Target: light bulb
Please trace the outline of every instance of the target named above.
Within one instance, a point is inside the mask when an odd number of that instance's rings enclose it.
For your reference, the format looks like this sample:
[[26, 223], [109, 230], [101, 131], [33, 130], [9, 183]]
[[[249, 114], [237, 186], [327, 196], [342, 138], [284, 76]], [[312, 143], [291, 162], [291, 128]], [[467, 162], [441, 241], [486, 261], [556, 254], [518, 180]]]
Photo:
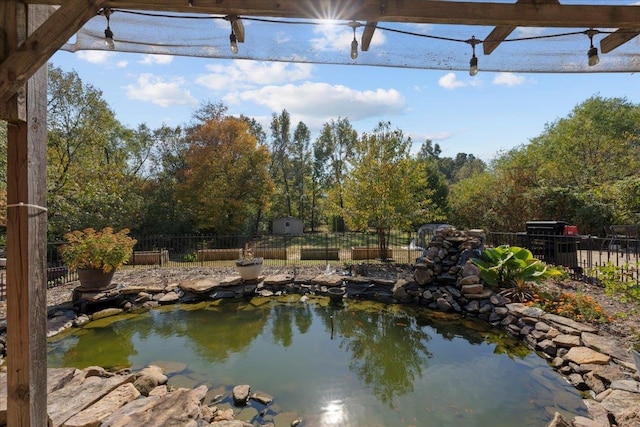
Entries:
[[356, 39], [354, 38], [351, 44], [351, 59], [355, 60], [358, 56], [358, 43]]
[[597, 48], [592, 45], [588, 51], [588, 65], [590, 66], [594, 66], [598, 64], [599, 63], [598, 50]]
[[234, 32], [231, 32], [230, 37], [230, 47], [231, 51], [233, 54], [237, 54], [238, 52], [237, 40], [236, 36]]
[[473, 76], [477, 75], [478, 71], [478, 59], [474, 54], [471, 59], [470, 62], [469, 76]]
[[105, 44], [108, 49], [113, 50], [115, 49], [115, 46], [113, 38], [113, 33], [110, 28], [109, 25], [105, 30]]

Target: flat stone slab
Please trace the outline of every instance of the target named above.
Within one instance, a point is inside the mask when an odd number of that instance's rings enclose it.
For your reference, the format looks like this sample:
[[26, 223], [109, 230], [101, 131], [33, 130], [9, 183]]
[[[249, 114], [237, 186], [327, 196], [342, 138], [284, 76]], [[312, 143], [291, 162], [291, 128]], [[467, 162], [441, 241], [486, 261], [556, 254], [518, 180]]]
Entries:
[[344, 276], [333, 274], [322, 274], [312, 278], [312, 282], [317, 285], [330, 287], [337, 286], [341, 286], [345, 278]]
[[592, 326], [586, 324], [580, 323], [569, 318], [549, 313], [545, 313], [542, 317], [544, 319], [559, 325], [564, 325], [581, 332], [587, 332], [594, 333], [598, 332], [598, 329]]
[[221, 287], [229, 287], [238, 285], [242, 283], [240, 276], [230, 276], [222, 279], [214, 278], [205, 278], [185, 280], [179, 283], [179, 288], [186, 292], [198, 294], [205, 294], [210, 293]]
[[610, 394], [601, 402], [602, 406], [608, 411], [615, 415], [620, 413], [630, 408], [636, 408], [640, 407], [640, 394], [622, 390], [612, 390]]
[[545, 311], [539, 308], [535, 307], [529, 307], [521, 303], [513, 303], [505, 305], [509, 310], [509, 312], [520, 317], [529, 317], [538, 319], [545, 315]]
[[93, 404], [112, 391], [123, 384], [133, 381], [133, 375], [115, 375], [109, 378], [103, 378], [96, 376], [86, 377], [83, 371], [73, 378], [66, 386], [49, 394], [48, 401], [48, 413], [54, 427], [62, 426], [66, 420]]
[[623, 348], [619, 344], [616, 340], [598, 335], [590, 332], [584, 332], [581, 336], [584, 345], [599, 352], [607, 354], [619, 360], [629, 361], [630, 359], [629, 353]]
[[264, 286], [279, 286], [288, 284], [293, 283], [294, 279], [293, 275], [283, 274], [276, 274], [278, 275], [267, 276], [264, 280]]
[[101, 427], [126, 427], [173, 426], [195, 427], [199, 425], [196, 420], [202, 418], [201, 403], [207, 392], [207, 387], [203, 385], [193, 390], [181, 388], [161, 396], [154, 396], [135, 400], [123, 406], [102, 421]]
[[610, 356], [598, 352], [587, 347], [572, 347], [564, 357], [565, 359], [581, 365], [582, 364], [599, 364], [604, 365], [608, 364], [611, 358]]
[[94, 404], [73, 416], [64, 423], [64, 427], [95, 427], [99, 426], [102, 420], [124, 405], [136, 399], [140, 396], [140, 392], [130, 383], [125, 383], [120, 386], [111, 392]]

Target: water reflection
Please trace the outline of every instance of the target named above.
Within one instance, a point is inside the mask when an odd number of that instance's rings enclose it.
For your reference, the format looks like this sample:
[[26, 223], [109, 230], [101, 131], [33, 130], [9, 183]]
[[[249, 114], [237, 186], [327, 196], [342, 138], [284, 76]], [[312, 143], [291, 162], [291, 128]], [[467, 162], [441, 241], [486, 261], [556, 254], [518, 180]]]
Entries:
[[402, 312], [394, 313], [386, 313], [382, 311], [364, 311], [352, 309], [335, 312], [335, 329], [340, 341], [340, 347], [348, 351], [351, 356], [350, 369], [355, 372], [363, 383], [369, 386], [379, 400], [393, 407], [393, 397], [413, 391], [414, 382], [428, 366], [428, 359], [432, 356], [425, 344], [431, 339], [427, 331], [417, 327], [416, 320]]
[[333, 400], [324, 405], [321, 409], [321, 426], [340, 426], [348, 424], [347, 416], [347, 412], [342, 401], [340, 400]]
[[177, 306], [156, 310], [131, 318], [90, 323], [88, 328], [50, 342], [49, 361], [51, 366], [130, 366], [136, 369], [159, 360], [174, 360], [186, 363], [189, 368], [179, 376], [196, 384], [231, 386], [246, 383], [275, 396], [280, 408], [295, 410], [306, 420], [304, 425], [350, 426], [407, 425], [474, 427], [481, 425], [512, 426], [514, 416], [520, 420], [518, 427], [543, 425], [551, 419], [555, 410], [570, 414], [584, 413], [580, 396], [540, 359], [518, 341], [492, 330], [487, 324], [469, 319], [407, 307], [352, 300], [340, 307], [329, 305], [325, 299], [312, 298], [306, 303], [293, 303], [282, 300], [229, 301], [185, 307]]

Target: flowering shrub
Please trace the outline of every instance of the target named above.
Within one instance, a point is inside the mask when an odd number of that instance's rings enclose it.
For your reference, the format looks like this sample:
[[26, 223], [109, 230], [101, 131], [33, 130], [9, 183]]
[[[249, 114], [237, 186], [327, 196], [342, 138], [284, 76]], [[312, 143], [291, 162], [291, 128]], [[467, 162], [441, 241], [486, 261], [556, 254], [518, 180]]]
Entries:
[[605, 313], [601, 306], [596, 302], [594, 298], [581, 292], [574, 293], [563, 292], [554, 294], [538, 292], [533, 295], [533, 300], [527, 302], [526, 305], [538, 307], [549, 313], [563, 316], [577, 321], [581, 321], [597, 323], [606, 323], [614, 320]]
[[121, 266], [130, 259], [134, 245], [138, 242], [136, 240], [128, 236], [129, 229], [123, 229], [115, 234], [111, 227], [106, 227], [100, 231], [97, 231], [92, 228], [87, 228], [83, 230], [78, 230], [67, 233], [64, 237], [67, 242], [60, 249], [60, 253], [65, 263], [72, 271], [80, 268], [97, 269], [101, 269], [106, 273]]

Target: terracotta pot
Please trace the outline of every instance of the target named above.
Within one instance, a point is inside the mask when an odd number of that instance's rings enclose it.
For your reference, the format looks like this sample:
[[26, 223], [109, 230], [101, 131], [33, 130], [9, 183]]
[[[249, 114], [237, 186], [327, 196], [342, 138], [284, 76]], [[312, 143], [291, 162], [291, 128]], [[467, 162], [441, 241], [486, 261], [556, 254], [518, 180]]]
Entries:
[[259, 277], [263, 267], [263, 258], [256, 258], [249, 260], [236, 260], [236, 268], [243, 281], [254, 280]]
[[115, 273], [115, 269], [113, 269], [107, 273], [100, 269], [86, 269], [78, 268], [77, 271], [82, 291], [98, 291], [108, 289], [111, 287], [111, 282]]

